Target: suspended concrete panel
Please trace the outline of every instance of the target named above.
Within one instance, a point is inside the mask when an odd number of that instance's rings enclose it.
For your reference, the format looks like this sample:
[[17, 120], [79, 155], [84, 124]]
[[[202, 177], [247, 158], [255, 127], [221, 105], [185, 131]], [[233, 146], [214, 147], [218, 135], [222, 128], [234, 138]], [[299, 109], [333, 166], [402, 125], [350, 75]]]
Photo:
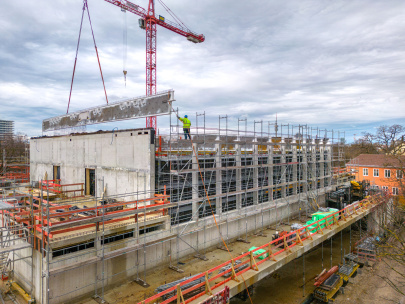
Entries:
[[103, 123], [122, 120], [169, 114], [171, 107], [171, 102], [174, 101], [174, 91], [170, 90], [155, 95], [139, 97], [88, 109], [50, 118], [43, 120], [42, 127], [43, 132], [48, 131], [75, 127], [93, 124]]

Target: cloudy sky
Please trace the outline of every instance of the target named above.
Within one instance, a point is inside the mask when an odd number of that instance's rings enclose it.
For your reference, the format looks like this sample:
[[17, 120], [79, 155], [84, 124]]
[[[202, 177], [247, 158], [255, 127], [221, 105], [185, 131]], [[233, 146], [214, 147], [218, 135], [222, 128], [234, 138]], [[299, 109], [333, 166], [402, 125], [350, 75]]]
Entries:
[[[247, 118], [249, 127], [253, 128], [254, 121], [274, 122], [276, 112], [280, 123], [288, 124], [310, 124], [311, 126], [345, 131], [348, 140], [382, 124], [404, 123], [405, 111], [405, 2], [401, 0], [322, 1], [318, 0], [282, 1], [202, 0], [196, 1], [164, 0], [165, 4], [194, 32], [205, 34], [205, 43], [193, 44], [182, 37], [163, 28], [158, 28], [157, 49], [157, 90], [174, 89], [180, 114], [206, 113], [208, 127], [218, 127], [218, 115], [229, 115], [230, 125], [240, 118]], [[44, 118], [65, 114], [67, 106], [83, 3], [79, 0], [0, 1], [0, 119], [15, 120], [17, 130], [32, 136], [41, 134], [41, 123]], [[88, 0], [89, 8], [108, 95], [110, 101], [145, 95], [145, 31], [138, 28], [138, 16], [129, 13], [125, 16], [119, 8], [101, 0]], [[81, 41], [71, 102], [71, 111], [104, 104], [105, 98], [88, 20], [84, 19]], [[123, 123], [96, 127], [97, 129], [119, 127], [144, 127], [144, 119]], [[123, 79], [124, 27], [128, 36], [126, 68], [128, 72], [126, 87]], [[156, 13], [172, 20], [161, 4], [156, 0]], [[167, 130], [169, 124], [167, 118], [158, 118], [158, 127]], [[148, 0], [132, 0], [137, 4], [147, 8]]]

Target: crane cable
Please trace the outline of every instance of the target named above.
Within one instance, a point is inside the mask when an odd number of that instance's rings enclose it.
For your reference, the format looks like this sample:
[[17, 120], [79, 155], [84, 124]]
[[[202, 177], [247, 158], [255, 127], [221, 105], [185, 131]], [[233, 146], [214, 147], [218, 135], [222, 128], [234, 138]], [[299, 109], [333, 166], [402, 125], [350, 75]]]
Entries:
[[[209, 204], [212, 215], [217, 229], [220, 237], [231, 259], [233, 262], [233, 258], [231, 253], [227, 245], [222, 236], [219, 226], [217, 222], [216, 217], [211, 204], [207, 190], [205, 186], [205, 181], [202, 174], [199, 162], [198, 155], [195, 150], [191, 137], [190, 135], [190, 139], [197, 164], [200, 176], [203, 186], [206, 198]], [[242, 278], [251, 304], [253, 304], [253, 302], [250, 294], [245, 280], [243, 276], [243, 274], [240, 274], [241, 278]], [[180, 118], [179, 117], [172, 107], [173, 112], [176, 113], [177, 118]], [[169, 104], [172, 108], [171, 102], [170, 101]]]
[[123, 71], [125, 86], [126, 88], [126, 81], [127, 71], [126, 67], [127, 63], [127, 18], [126, 9], [123, 8], [121, 9], [124, 14], [123, 19]]
[[83, 0], [83, 8], [81, 21], [78, 40], [76, 52], [76, 54], [74, 66], [72, 78], [70, 91], [68, 105], [67, 110], [67, 114], [69, 110], [73, 84], [78, 53], [81, 35], [83, 21], [84, 13], [85, 9], [87, 9], [87, 12], [89, 20], [91, 30], [95, 49], [97, 57], [99, 67], [102, 81], [105, 95], [107, 104], [108, 104], [108, 99], [105, 86], [102, 70], [100, 62], [96, 43], [94, 33], [92, 26], [87, 0]]
[[74, 65], [72, 77], [70, 91], [68, 103], [67, 112], [68, 114], [70, 103], [71, 97], [73, 84], [74, 80], [75, 70], [77, 62], [77, 59], [79, 47], [81, 35], [83, 21], [85, 8], [85, 4], [83, 4], [82, 15], [81, 20], [79, 33], [77, 45], [75, 60]]
[[84, 0], [87, 10], [89, 21], [91, 29], [93, 40], [97, 56], [98, 64], [99, 64], [100, 72], [103, 84], [106, 100], [106, 101], [108, 105], [108, 100], [106, 91], [105, 86], [103, 75], [100, 62], [97, 48], [95, 39], [94, 32], [92, 26], [89, 10], [87, 2], [87, 0]]
[[171, 12], [171, 10], [165, 3], [164, 4], [162, 0], [158, 0], [159, 2], [171, 16], [174, 20], [183, 26], [190, 32], [192, 31], [176, 16], [172, 10]]

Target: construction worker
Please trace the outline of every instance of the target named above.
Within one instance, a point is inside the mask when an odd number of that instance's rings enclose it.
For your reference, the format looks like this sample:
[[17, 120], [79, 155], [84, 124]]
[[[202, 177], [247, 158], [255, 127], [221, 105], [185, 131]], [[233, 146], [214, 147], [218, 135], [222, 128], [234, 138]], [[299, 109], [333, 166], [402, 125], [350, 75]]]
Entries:
[[189, 120], [187, 115], [184, 115], [184, 118], [178, 117], [179, 120], [183, 122], [183, 129], [185, 138], [187, 141], [187, 135], [190, 140], [191, 140], [190, 133], [191, 121]]

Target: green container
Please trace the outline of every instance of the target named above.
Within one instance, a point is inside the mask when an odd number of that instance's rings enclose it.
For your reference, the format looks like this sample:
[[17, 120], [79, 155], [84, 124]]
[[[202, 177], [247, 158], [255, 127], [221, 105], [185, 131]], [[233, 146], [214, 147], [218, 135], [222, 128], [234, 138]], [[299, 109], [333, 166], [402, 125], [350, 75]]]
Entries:
[[[258, 250], [254, 252], [253, 253], [254, 256], [264, 253], [267, 250], [261, 249]], [[259, 259], [262, 260], [268, 256], [268, 254], [267, 254], [260, 256]], [[258, 247], [252, 246], [253, 247], [249, 248], [249, 251], [251, 251], [257, 248]]]
[[[320, 221], [319, 224], [322, 230], [323, 229], [326, 227], [326, 218], [325, 220], [321, 220], [340, 210], [332, 208], [331, 208], [329, 210], [331, 211], [327, 212], [319, 212], [312, 214], [312, 222]], [[332, 225], [333, 223], [334, 222], [332, 217], [331, 217], [327, 219], [329, 225]], [[339, 218], [339, 214], [336, 214], [335, 217], [337, 221]], [[314, 226], [310, 226], [313, 227], [317, 226], [317, 224], [316, 223]]]

